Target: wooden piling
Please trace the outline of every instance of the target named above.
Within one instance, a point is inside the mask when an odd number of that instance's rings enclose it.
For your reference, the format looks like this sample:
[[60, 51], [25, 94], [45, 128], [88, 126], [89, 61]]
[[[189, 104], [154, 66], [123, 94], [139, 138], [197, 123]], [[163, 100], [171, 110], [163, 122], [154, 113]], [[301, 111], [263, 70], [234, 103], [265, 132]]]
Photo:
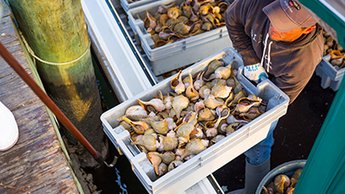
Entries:
[[[6, 194], [53, 193], [59, 193], [88, 194], [88, 190], [83, 190], [79, 185], [86, 181], [76, 179], [70, 164], [71, 160], [64, 155], [64, 145], [60, 140], [59, 135], [56, 131], [47, 109], [41, 101], [5, 61], [0, 56], [0, 101], [11, 110], [17, 122], [19, 133], [19, 138], [16, 144], [10, 149], [6, 151], [0, 151], [0, 194]], [[10, 17], [11, 13], [7, 6], [5, 6], [4, 14], [0, 22], [0, 42], [6, 46], [31, 76], [34, 78], [36, 73], [31, 69], [30, 61], [27, 60], [26, 54], [20, 42], [15, 26]]]
[[[35, 57], [38, 71], [47, 92], [64, 112], [81, 131], [96, 149], [104, 153], [104, 136], [99, 118], [102, 112], [98, 90], [91, 58], [90, 47], [90, 42], [87, 31], [83, 13], [80, 1], [76, 0], [60, 0], [52, 1], [30, 0], [9, 0], [10, 5], [14, 14], [16, 20], [29, 46], [28, 50], [32, 49], [31, 55]], [[81, 165], [85, 166], [94, 165], [94, 161], [90, 157]]]

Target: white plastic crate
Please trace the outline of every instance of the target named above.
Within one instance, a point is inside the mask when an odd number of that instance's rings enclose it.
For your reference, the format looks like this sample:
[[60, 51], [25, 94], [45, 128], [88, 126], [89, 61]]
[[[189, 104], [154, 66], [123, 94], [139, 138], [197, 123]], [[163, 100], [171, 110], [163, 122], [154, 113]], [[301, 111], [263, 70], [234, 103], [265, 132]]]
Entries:
[[334, 91], [336, 91], [338, 90], [344, 75], [345, 69], [345, 68], [340, 69], [338, 70], [330, 63], [324, 59], [322, 59], [322, 60], [316, 69], [316, 76], [317, 74], [320, 78], [321, 76], [321, 87], [325, 89], [329, 87]]
[[[270, 81], [266, 80], [255, 86], [253, 85], [239, 73], [237, 78], [248, 93], [252, 93], [260, 97], [268, 102], [267, 111], [235, 132], [208, 148], [168, 173], [158, 179], [154, 172], [153, 167], [147, 158], [145, 153], [140, 152], [136, 146], [132, 145], [129, 132], [119, 125], [117, 119], [124, 114], [127, 108], [137, 103], [137, 99], [148, 100], [152, 98], [161, 90], [164, 94], [171, 91], [170, 86], [171, 77], [164, 80], [150, 89], [139, 94], [102, 114], [101, 119], [104, 127], [104, 131], [118, 149], [122, 151], [127, 157], [132, 165], [133, 170], [149, 193], [181, 193], [192, 185], [198, 182], [247, 150], [264, 139], [267, 135], [272, 123], [287, 113], [289, 98]], [[187, 76], [189, 72], [193, 75], [205, 69], [209, 62], [215, 59], [223, 58], [226, 63], [230, 63], [232, 60], [236, 60], [237, 67], [240, 73], [242, 70], [242, 60], [230, 47], [188, 68], [183, 71], [183, 76]]]
[[120, 5], [121, 3], [122, 8], [127, 12], [130, 9], [137, 7], [153, 2], [157, 1], [155, 0], [140, 0], [133, 2], [129, 3], [128, 0], [121, 0]]
[[128, 18], [129, 24], [140, 40], [143, 49], [151, 63], [154, 74], [159, 75], [170, 71], [196, 62], [222, 50], [227, 47], [231, 47], [232, 43], [228, 35], [228, 32], [225, 26], [221, 27], [190, 37], [154, 49], [154, 43], [150, 34], [146, 32], [143, 21], [145, 17], [146, 10], [152, 13], [156, 11], [159, 5], [168, 5], [174, 2], [178, 5], [184, 0], [163, 0], [138, 7], [128, 11]]

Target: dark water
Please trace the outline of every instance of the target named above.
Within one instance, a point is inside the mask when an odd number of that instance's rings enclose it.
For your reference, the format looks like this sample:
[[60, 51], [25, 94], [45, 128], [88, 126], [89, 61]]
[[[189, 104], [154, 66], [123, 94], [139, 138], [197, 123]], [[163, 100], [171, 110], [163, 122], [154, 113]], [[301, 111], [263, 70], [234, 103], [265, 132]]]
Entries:
[[[136, 177], [132, 170], [129, 162], [125, 156], [119, 155], [113, 144], [109, 141], [109, 154], [107, 162], [111, 163], [114, 156], [118, 157], [117, 163], [114, 168], [109, 168], [105, 166], [95, 169], [85, 169], [85, 171], [93, 175], [94, 184], [98, 187], [98, 190], [102, 190], [102, 193], [108, 194], [113, 193], [125, 194], [130, 193], [146, 193], [145, 189]], [[117, 105], [119, 102], [110, 85], [93, 51], [92, 50], [93, 58], [93, 62], [98, 85], [102, 103], [102, 107], [104, 112]]]
[[[146, 193], [145, 189], [136, 177], [132, 170], [129, 162], [125, 156], [119, 156], [118, 160], [114, 168], [110, 168], [103, 166], [100, 168], [93, 170], [86, 170], [93, 175], [94, 184], [98, 186], [98, 190], [102, 190], [102, 193], [117, 193], [121, 194], [134, 193]], [[114, 149], [110, 149], [112, 153], [118, 153]]]

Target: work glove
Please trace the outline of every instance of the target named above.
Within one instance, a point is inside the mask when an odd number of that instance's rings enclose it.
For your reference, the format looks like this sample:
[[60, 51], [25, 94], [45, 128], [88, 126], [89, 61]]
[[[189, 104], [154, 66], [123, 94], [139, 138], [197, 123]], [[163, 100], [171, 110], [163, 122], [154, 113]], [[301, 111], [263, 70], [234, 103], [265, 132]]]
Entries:
[[260, 63], [256, 63], [256, 64], [245, 66], [244, 67], [244, 72], [243, 72], [245, 77], [246, 77], [250, 80], [256, 82], [254, 83], [258, 83], [268, 78], [268, 76], [263, 67]]

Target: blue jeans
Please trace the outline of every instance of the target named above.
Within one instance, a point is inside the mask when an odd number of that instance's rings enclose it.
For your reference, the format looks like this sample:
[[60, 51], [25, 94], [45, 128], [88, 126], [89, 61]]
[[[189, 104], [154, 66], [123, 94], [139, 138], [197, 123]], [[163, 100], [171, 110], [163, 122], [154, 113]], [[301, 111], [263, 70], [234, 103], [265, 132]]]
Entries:
[[270, 158], [271, 150], [274, 143], [274, 139], [273, 135], [274, 129], [275, 129], [278, 122], [278, 120], [277, 120], [273, 122], [272, 123], [270, 129], [266, 138], [262, 141], [257, 144], [244, 153], [249, 164], [255, 165], [259, 165]]

